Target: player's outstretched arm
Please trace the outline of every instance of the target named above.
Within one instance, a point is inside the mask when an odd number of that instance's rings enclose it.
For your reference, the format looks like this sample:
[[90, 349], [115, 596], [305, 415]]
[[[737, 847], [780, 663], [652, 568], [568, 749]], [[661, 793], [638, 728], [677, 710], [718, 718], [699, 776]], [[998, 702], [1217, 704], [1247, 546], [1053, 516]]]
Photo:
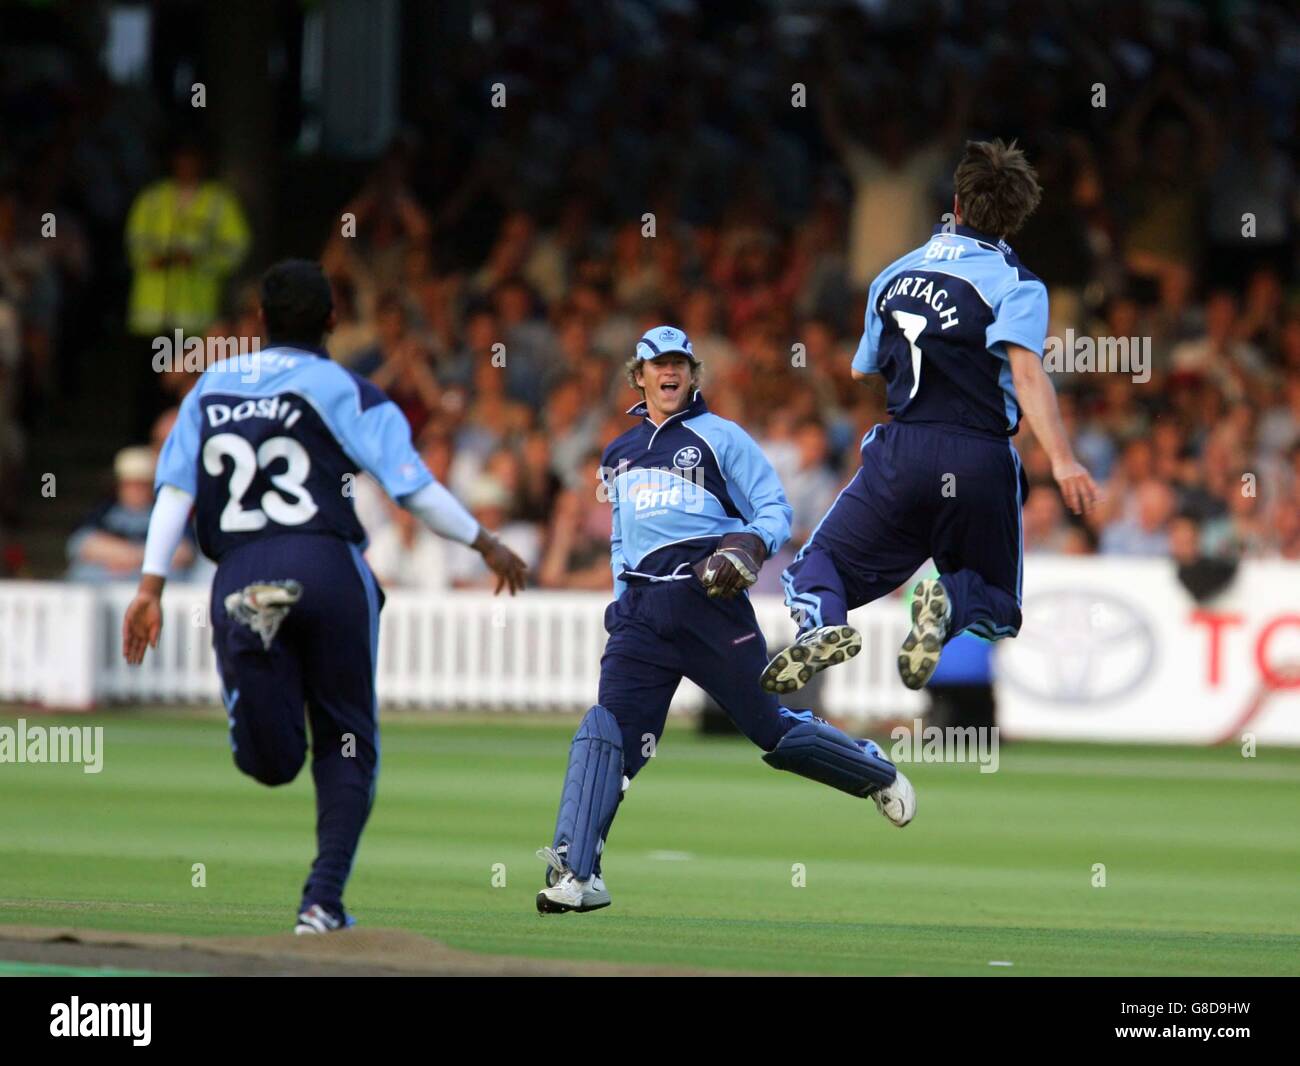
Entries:
[[146, 649], [157, 645], [162, 626], [161, 596], [171, 562], [175, 556], [189, 518], [194, 498], [190, 493], [171, 484], [164, 484], [160, 487], [151, 516], [145, 546], [141, 577], [136, 595], [127, 609], [123, 624], [123, 655], [129, 665], [138, 665], [142, 662]]
[[[400, 410], [389, 400], [372, 404], [359, 419], [348, 416], [356, 402], [356, 383], [363, 379], [344, 375], [341, 380], [346, 387], [338, 389], [335, 399], [340, 411], [331, 424], [336, 436], [362, 468], [371, 475], [393, 499], [423, 522], [433, 533], [476, 549], [498, 579], [496, 593], [507, 587], [512, 595], [524, 586], [527, 565], [491, 533], [483, 528], [454, 495], [433, 477], [412, 445], [410, 427]], [[371, 383], [363, 382], [364, 387], [382, 396]]]
[[1099, 499], [1099, 490], [1089, 473], [1075, 457], [1061, 418], [1054, 388], [1037, 354], [1030, 350], [1008, 342], [1006, 346], [1012, 370], [1013, 382], [1020, 405], [1035, 436], [1045, 449], [1051, 463], [1053, 475], [1067, 505], [1074, 513], [1079, 514], [1091, 509]]
[[511, 595], [525, 586], [527, 565], [491, 532], [481, 526], [446, 487], [432, 479], [425, 487], [401, 499], [400, 503], [439, 536], [468, 545], [480, 553], [486, 565], [498, 578], [495, 595], [507, 587]]

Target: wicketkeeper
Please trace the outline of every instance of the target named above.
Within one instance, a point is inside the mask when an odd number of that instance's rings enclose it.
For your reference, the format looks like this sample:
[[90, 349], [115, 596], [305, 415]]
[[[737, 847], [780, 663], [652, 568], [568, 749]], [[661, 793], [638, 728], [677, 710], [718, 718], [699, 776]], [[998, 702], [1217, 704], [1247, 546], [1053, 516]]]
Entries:
[[622, 794], [656, 748], [679, 680], [686, 676], [710, 695], [748, 738], [768, 753], [764, 761], [861, 797], [869, 796], [892, 823], [906, 826], [915, 812], [915, 792], [872, 741], [856, 740], [804, 710], [788, 710], [756, 683], [768, 653], [747, 593], [764, 561], [789, 538], [791, 510], [777, 475], [755, 442], [737, 425], [710, 413], [698, 389], [700, 365], [684, 332], [671, 326], [651, 328], [641, 339], [626, 372], [643, 399], [628, 411], [639, 423], [607, 446], [602, 459], [602, 479], [613, 508], [611, 543], [615, 599], [606, 609], [607, 646], [602, 660], [598, 703], [585, 714], [572, 743], [553, 843], [538, 853], [548, 864], [547, 886], [536, 898], [541, 913], [595, 910], [611, 903], [600, 872], [600, 854]]

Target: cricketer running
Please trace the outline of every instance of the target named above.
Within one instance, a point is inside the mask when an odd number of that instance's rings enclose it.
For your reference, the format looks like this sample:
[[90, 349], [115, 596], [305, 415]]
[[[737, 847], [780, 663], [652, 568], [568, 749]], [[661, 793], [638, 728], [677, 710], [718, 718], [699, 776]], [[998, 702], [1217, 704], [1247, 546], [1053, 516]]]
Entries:
[[213, 642], [236, 766], [259, 783], [274, 787], [296, 779], [310, 749], [317, 804], [317, 855], [302, 891], [294, 931], [300, 934], [331, 933], [353, 924], [342, 897], [375, 795], [380, 749], [375, 681], [379, 619], [384, 596], [362, 554], [367, 543], [348, 488], [361, 470], [370, 473], [389, 495], [440, 535], [474, 547], [511, 595], [524, 584], [525, 565], [436, 481], [413, 446], [408, 422], [396, 405], [376, 386], [332, 361], [321, 343], [336, 322], [330, 287], [317, 262], [289, 260], [270, 267], [261, 282], [261, 314], [269, 345], [252, 357], [253, 374], [243, 360], [224, 360], [207, 369], [185, 399], [160, 457], [140, 585], [122, 623], [125, 660], [139, 665], [148, 647], [156, 647], [162, 624], [160, 597], [175, 548], [193, 510], [200, 548], [217, 563], [211, 598]]
[[1020, 149], [997, 142], [969, 142], [955, 173], [954, 223], [937, 226], [929, 241], [887, 267], [870, 286], [863, 334], [851, 366], [855, 380], [884, 375], [890, 423], [873, 426], [861, 443], [862, 465], [783, 574], [786, 601], [801, 631], [794, 643], [777, 654], [760, 674], [763, 689], [782, 694], [798, 690], [816, 673], [859, 652], [862, 638], [847, 622], [847, 612], [895, 590], [931, 558], [940, 574], [915, 585], [911, 626], [897, 658], [903, 684], [918, 690], [933, 676], [944, 644], [965, 630], [991, 641], [1015, 636], [1020, 629], [1023, 564], [1022, 504], [1028, 485], [1012, 440], [1024, 415], [1051, 462], [1052, 472], [1067, 505], [1077, 514], [1091, 508], [1099, 496], [1094, 480], [1074, 456], [1042, 358], [1048, 322], [1048, 291], [1006, 243], [1036, 208], [1041, 195], [1036, 175]]
[[612, 506], [611, 556], [615, 598], [604, 613], [608, 640], [602, 660], [597, 703], [586, 712], [572, 742], [552, 844], [537, 853], [547, 864], [546, 886], [535, 898], [539, 913], [587, 912], [610, 905], [611, 897], [602, 877], [601, 856], [618, 805], [661, 737], [672, 697], [683, 676], [703, 688], [765, 754], [765, 762], [860, 797], [870, 797], [889, 821], [904, 827], [915, 815], [915, 790], [873, 741], [852, 738], [806, 710], [789, 710], [756, 683], [767, 649], [747, 593], [764, 561], [789, 538], [791, 510], [777, 475], [757, 445], [738, 425], [710, 413], [699, 388], [700, 364], [684, 331], [665, 325], [644, 333], [628, 366], [629, 383], [643, 396], [628, 412], [638, 423], [607, 446], [602, 459], [602, 478]]

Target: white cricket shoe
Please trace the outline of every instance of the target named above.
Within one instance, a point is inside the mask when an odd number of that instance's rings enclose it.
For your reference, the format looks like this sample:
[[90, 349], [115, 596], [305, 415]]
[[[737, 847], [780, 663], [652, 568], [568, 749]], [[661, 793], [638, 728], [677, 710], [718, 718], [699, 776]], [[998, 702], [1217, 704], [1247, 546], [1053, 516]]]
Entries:
[[909, 824], [916, 812], [917, 801], [915, 789], [905, 775], [899, 770], [893, 783], [872, 793], [871, 797], [880, 813], [898, 827], [903, 827]]
[[341, 931], [352, 927], [356, 923], [349, 914], [340, 919], [318, 904], [313, 904], [298, 914], [294, 931], [295, 935], [314, 935]]
[[609, 906], [612, 901], [602, 879], [596, 874], [584, 881], [578, 880], [572, 871], [565, 870], [554, 885], [550, 885], [537, 894], [536, 904], [539, 914], [574, 912], [582, 913]]
[[898, 658], [899, 675], [907, 688], [919, 691], [928, 682], [937, 667], [945, 638], [948, 633], [952, 614], [951, 603], [942, 583], [937, 579], [925, 579], [916, 584], [911, 610], [912, 627], [901, 648]]
[[794, 643], [777, 654], [766, 666], [760, 678], [760, 685], [766, 691], [778, 694], [786, 694], [800, 689], [817, 673], [832, 665], [843, 662], [859, 653], [862, 645], [861, 636], [854, 628], [845, 625], [817, 627], [802, 633]]

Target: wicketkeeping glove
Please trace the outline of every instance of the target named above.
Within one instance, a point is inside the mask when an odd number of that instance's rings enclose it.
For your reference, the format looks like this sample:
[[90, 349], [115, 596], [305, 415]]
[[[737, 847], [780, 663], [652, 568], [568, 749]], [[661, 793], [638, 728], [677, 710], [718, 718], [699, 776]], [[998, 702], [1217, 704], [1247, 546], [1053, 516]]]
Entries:
[[768, 555], [761, 537], [746, 533], [730, 533], [723, 536], [714, 552], [706, 559], [695, 565], [694, 570], [710, 597], [731, 598], [754, 584], [762, 564]]

